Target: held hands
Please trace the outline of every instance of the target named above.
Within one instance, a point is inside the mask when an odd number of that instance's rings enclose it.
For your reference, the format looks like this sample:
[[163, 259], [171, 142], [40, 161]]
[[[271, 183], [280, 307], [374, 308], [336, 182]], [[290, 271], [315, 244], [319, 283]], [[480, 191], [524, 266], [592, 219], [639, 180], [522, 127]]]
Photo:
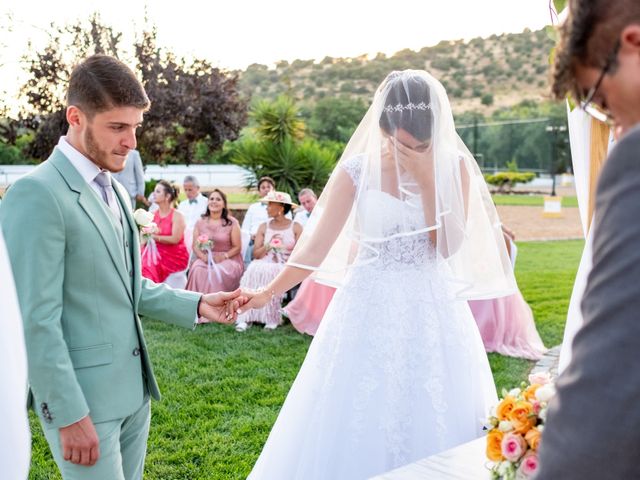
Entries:
[[227, 324], [235, 322], [238, 313], [241, 313], [240, 308], [245, 306], [251, 299], [253, 294], [241, 291], [240, 288], [232, 292], [221, 292], [203, 295], [202, 299], [199, 305], [198, 311], [198, 315], [219, 323]]
[[249, 299], [247, 303], [243, 306], [243, 310], [255, 309], [259, 309], [265, 306], [271, 299], [273, 295], [271, 291], [265, 290], [256, 292], [252, 292], [242, 291], [243, 295]]
[[82, 419], [77, 422], [65, 427], [59, 429], [61, 447], [64, 460], [76, 464], [87, 466], [92, 466], [96, 463], [100, 456], [99, 445], [99, 439], [91, 418], [87, 415]]

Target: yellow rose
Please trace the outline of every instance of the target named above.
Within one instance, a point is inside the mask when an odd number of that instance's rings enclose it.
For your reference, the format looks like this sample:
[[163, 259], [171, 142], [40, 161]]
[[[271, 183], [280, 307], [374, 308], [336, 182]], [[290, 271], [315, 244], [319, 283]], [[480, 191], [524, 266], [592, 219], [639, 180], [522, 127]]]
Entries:
[[525, 434], [528, 431], [535, 425], [536, 417], [531, 403], [524, 401], [517, 401], [508, 415], [508, 420], [510, 420], [514, 428], [515, 433]]
[[511, 396], [506, 396], [498, 405], [496, 408], [496, 415], [499, 420], [507, 420], [509, 415], [514, 407], [515, 403], [515, 398]]
[[530, 402], [535, 401], [536, 399], [535, 392], [543, 385], [537, 384], [533, 384], [526, 388], [526, 389], [523, 394], [525, 399]]
[[502, 452], [501, 446], [504, 433], [497, 429], [494, 429], [489, 432], [487, 436], [487, 440], [486, 455], [489, 460], [497, 462], [504, 459]]
[[535, 427], [532, 427], [525, 435], [525, 439], [532, 450], [538, 451], [538, 449], [541, 436], [541, 432]]

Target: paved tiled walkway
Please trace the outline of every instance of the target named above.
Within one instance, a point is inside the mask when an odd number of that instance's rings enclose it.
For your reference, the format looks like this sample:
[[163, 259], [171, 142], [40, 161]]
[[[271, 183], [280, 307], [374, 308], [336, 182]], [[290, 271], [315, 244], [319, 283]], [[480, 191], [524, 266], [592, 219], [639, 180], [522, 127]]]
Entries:
[[550, 373], [551, 377], [554, 378], [558, 375], [558, 364], [561, 345], [557, 345], [549, 350], [536, 364], [530, 373], [535, 373], [546, 372]]

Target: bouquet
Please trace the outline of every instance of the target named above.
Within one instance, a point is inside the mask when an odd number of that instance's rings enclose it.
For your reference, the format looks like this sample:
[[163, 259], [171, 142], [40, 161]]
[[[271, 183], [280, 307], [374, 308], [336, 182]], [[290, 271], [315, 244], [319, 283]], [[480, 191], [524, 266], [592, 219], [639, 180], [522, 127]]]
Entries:
[[529, 383], [523, 382], [520, 388], [516, 388], [509, 391], [503, 390], [503, 399], [493, 408], [484, 428], [488, 431], [487, 438], [486, 455], [493, 463], [490, 469], [492, 479], [511, 480], [527, 479], [533, 476], [538, 467], [538, 452], [541, 436], [546, 418], [548, 402], [555, 393], [555, 388], [548, 374], [534, 374], [529, 376]]
[[266, 245], [267, 251], [272, 254], [276, 262], [282, 263], [282, 255], [284, 251], [284, 244], [280, 236], [276, 234], [270, 240]]
[[213, 250], [213, 241], [205, 234], [201, 234], [197, 237], [196, 241], [197, 247], [201, 250], [205, 251], [209, 251], [209, 252]]
[[137, 209], [133, 215], [136, 222], [140, 229], [140, 233], [145, 245], [142, 252], [142, 263], [149, 265], [158, 263], [160, 256], [153, 235], [157, 234], [159, 230], [156, 224], [153, 220], [155, 215], [143, 209]]
[[216, 264], [213, 258], [213, 250], [214, 242], [205, 234], [200, 234], [196, 239], [196, 244], [199, 249], [206, 252], [207, 258], [207, 275], [209, 284], [213, 286], [211, 276], [213, 272], [220, 283], [222, 280], [222, 275], [223, 269], [217, 264]]

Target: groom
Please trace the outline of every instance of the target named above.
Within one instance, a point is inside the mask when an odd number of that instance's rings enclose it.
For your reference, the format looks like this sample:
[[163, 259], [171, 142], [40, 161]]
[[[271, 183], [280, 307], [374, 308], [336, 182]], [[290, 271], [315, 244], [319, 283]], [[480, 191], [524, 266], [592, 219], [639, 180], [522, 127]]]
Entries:
[[125, 189], [111, 178], [111, 173], [123, 170], [127, 154], [136, 147], [136, 132], [150, 103], [143, 88], [131, 70], [115, 58], [95, 54], [74, 68], [68, 86], [66, 118], [70, 127], [47, 161], [11, 186], [0, 207], [0, 221], [13, 268], [24, 326], [32, 404], [38, 415], [55, 460], [65, 479], [117, 480], [142, 478], [150, 418], [150, 397], [160, 399], [139, 316], [143, 315], [191, 329], [198, 315], [224, 323], [234, 322], [238, 307], [247, 301], [238, 292], [203, 295], [169, 288], [141, 278], [138, 230], [130, 212], [129, 197]]
[[559, 378], [557, 396], [552, 400], [541, 443], [539, 480], [639, 479], [638, 447], [640, 440], [640, 410], [637, 405], [640, 398], [640, 91], [640, 2], [636, 0], [570, 0], [570, 15], [561, 29], [561, 42], [555, 54], [554, 94], [562, 99], [569, 90], [581, 102], [585, 111], [615, 126], [621, 137], [607, 159], [598, 181], [593, 249], [593, 264], [582, 302], [584, 324], [574, 339], [571, 363]]

